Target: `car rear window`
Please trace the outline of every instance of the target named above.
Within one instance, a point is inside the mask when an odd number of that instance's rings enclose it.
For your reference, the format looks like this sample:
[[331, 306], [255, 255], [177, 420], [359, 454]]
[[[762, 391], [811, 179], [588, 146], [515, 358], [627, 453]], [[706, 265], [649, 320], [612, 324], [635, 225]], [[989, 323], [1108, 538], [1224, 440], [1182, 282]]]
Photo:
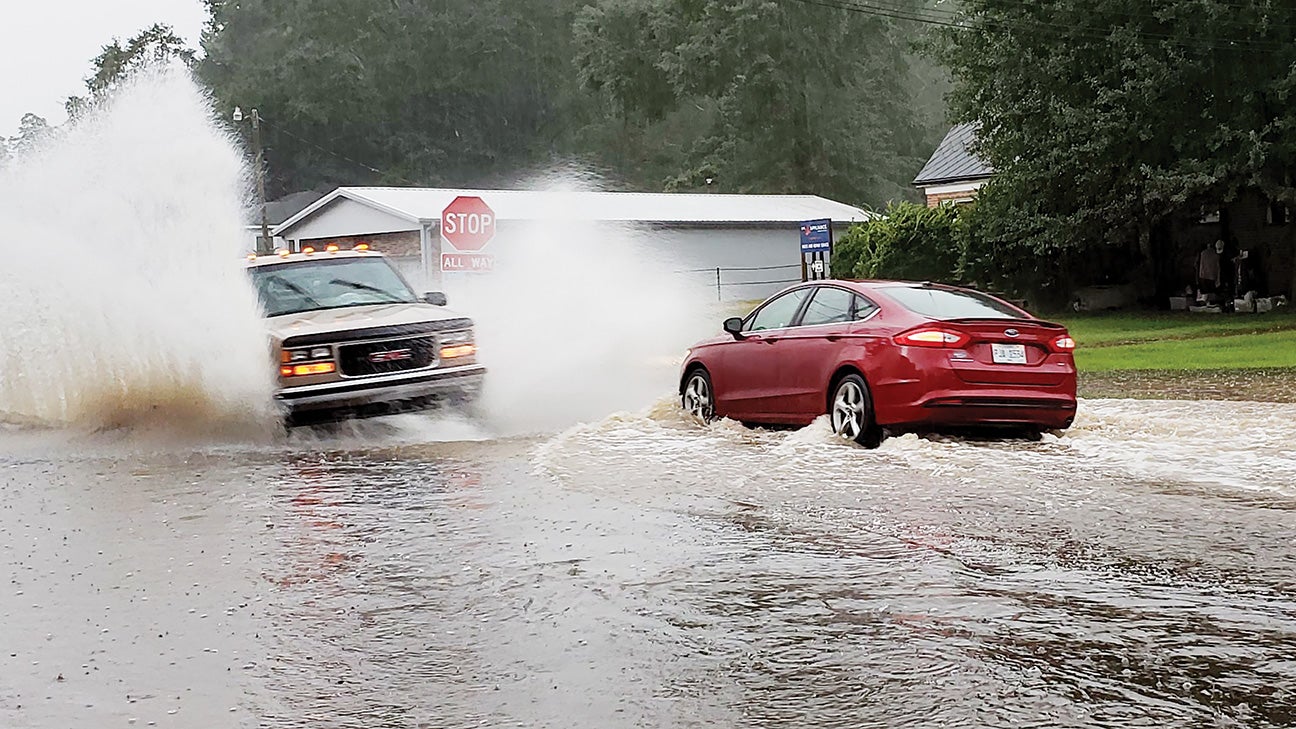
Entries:
[[935, 319], [988, 318], [1020, 319], [1022, 315], [1018, 310], [989, 296], [975, 292], [911, 286], [895, 286], [884, 288], [885, 294], [912, 312]]

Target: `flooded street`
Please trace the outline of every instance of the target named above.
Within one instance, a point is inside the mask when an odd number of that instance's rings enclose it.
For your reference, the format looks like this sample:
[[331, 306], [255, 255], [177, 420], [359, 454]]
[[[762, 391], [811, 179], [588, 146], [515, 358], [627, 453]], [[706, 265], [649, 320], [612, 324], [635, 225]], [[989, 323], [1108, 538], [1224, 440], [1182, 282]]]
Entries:
[[798, 431], [752, 431], [728, 422], [702, 429], [665, 405], [545, 437], [490, 439], [467, 423], [414, 418], [292, 437], [276, 445], [175, 445], [139, 436], [12, 431], [0, 435], [0, 564], [9, 578], [0, 590], [0, 727], [319, 727], [1086, 726], [1287, 726], [1296, 721], [1296, 449], [1289, 435], [1291, 404], [1088, 400], [1072, 430], [1038, 443], [902, 437], [869, 451], [834, 442], [822, 424]]

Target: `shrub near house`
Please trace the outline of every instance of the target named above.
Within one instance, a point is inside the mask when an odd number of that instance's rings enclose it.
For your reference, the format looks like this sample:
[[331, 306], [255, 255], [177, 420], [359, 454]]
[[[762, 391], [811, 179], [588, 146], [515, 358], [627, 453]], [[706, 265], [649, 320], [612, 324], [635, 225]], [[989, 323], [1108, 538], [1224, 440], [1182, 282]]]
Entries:
[[1062, 308], [1073, 286], [1099, 279], [1094, 268], [1099, 258], [1078, 256], [1076, 250], [1051, 246], [1041, 230], [1045, 222], [1038, 217], [1005, 208], [995, 192], [996, 181], [982, 188], [975, 204], [930, 207], [911, 203], [890, 204], [882, 216], [854, 226], [837, 242], [832, 255], [832, 275], [841, 278], [873, 278], [935, 281], [972, 287], [1034, 304], [1046, 310]]
[[832, 274], [836, 278], [926, 280], [954, 283], [961, 280], [960, 267], [965, 247], [965, 234], [959, 220], [959, 208], [945, 205], [932, 208], [912, 203], [889, 204], [883, 216], [854, 226], [836, 243], [832, 257]]

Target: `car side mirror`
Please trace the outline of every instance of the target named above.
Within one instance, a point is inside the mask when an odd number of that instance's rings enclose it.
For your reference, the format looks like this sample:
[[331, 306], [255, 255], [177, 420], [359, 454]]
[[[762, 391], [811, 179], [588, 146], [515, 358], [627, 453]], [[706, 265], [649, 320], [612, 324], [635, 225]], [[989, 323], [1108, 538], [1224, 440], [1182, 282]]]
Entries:
[[743, 327], [743, 320], [738, 317], [732, 317], [725, 320], [723, 324], [724, 331], [731, 334], [736, 339], [743, 339], [742, 329]]
[[445, 306], [447, 303], [447, 296], [442, 292], [428, 292], [423, 295], [423, 299], [426, 303], [437, 306]]

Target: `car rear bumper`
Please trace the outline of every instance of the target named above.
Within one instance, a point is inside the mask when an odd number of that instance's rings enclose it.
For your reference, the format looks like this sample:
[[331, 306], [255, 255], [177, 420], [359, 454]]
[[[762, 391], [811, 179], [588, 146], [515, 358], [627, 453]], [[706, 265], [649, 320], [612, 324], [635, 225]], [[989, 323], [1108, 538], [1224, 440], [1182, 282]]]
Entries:
[[941, 350], [919, 353], [911, 352], [902, 366], [891, 370], [899, 376], [878, 379], [873, 385], [877, 418], [880, 425], [896, 432], [946, 428], [1028, 428], [1044, 430], [1063, 429], [1071, 426], [1076, 414], [1076, 379], [1073, 365], [1067, 359], [1065, 368], [1057, 367], [1060, 380], [1052, 383], [970, 383], [952, 368]]
[[378, 377], [284, 388], [276, 396], [290, 425], [341, 420], [428, 409], [448, 400], [473, 400], [479, 394], [487, 368], [480, 365], [467, 365], [435, 371]]
[[965, 427], [1035, 427], [1043, 429], [1065, 429], [1074, 422], [1077, 406], [1075, 397], [1064, 395], [1049, 395], [1035, 391], [1004, 392], [991, 394], [979, 392], [958, 394], [944, 393], [921, 402], [922, 417], [918, 422], [936, 426]]

